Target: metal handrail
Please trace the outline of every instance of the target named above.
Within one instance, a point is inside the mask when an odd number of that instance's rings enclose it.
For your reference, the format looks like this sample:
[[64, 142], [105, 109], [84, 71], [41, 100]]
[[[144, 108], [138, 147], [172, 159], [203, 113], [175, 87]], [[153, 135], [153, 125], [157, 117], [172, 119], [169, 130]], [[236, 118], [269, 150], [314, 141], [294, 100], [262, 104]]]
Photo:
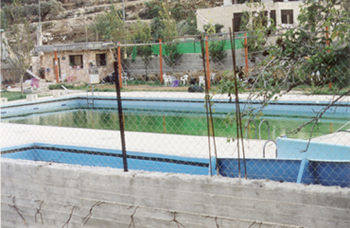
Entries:
[[277, 144], [275, 140], [267, 140], [264, 145], [263, 148], [263, 158], [265, 158], [265, 150], [267, 143], [271, 141], [275, 143], [276, 147], [275, 153], [275, 157], [276, 159], [278, 155]]
[[261, 138], [261, 127], [262, 123], [266, 122], [267, 126], [268, 136], [268, 140], [270, 140], [270, 131], [269, 124], [267, 120], [262, 120], [259, 125], [259, 141]]

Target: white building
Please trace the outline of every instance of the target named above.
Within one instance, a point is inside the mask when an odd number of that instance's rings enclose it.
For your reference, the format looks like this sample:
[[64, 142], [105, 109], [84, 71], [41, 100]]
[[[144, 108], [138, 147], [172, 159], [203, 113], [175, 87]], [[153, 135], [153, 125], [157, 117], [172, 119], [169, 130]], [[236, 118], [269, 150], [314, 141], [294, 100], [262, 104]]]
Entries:
[[[207, 23], [216, 24], [220, 24], [224, 26], [221, 32], [229, 32], [229, 28], [233, 28], [234, 26], [234, 31], [239, 31], [242, 13], [246, 11], [250, 11], [254, 12], [254, 9], [247, 7], [246, 2], [252, 2], [249, 0], [223, 0], [224, 4], [219, 7], [210, 8], [206, 9], [197, 9], [197, 30], [204, 31], [203, 26]], [[298, 24], [297, 19], [300, 12], [300, 4], [302, 4], [302, 1], [296, 0], [261, 0], [265, 7], [262, 11], [272, 19], [273, 19], [278, 28], [294, 26]], [[232, 23], [232, 19], [235, 18], [235, 23], [233, 27]], [[255, 10], [259, 11], [258, 9]]]

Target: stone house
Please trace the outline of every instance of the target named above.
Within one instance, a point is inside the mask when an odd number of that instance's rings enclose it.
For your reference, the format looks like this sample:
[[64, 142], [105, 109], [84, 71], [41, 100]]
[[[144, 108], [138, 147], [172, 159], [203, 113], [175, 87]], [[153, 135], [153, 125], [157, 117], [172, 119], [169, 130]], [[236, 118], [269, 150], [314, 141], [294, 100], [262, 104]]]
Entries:
[[[36, 64], [33, 64], [33, 72], [38, 74], [41, 77], [47, 81], [51, 81], [56, 82], [58, 77], [58, 82], [89, 82], [89, 70], [91, 63], [97, 68], [101, 79], [112, 73], [114, 70], [113, 61], [114, 63], [114, 50], [115, 46], [113, 43], [105, 42], [90, 42], [88, 43], [62, 44], [36, 46], [35, 51], [39, 53], [39, 59]], [[56, 71], [56, 61], [57, 63], [57, 74]]]

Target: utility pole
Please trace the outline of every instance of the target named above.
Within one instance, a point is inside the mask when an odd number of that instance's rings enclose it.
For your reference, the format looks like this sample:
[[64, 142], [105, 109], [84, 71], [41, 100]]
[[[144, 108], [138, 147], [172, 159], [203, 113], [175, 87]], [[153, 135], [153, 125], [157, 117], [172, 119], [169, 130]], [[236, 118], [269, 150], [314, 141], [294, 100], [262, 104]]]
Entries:
[[123, 20], [125, 26], [125, 7], [124, 0], [122, 0], [123, 16]]
[[38, 0], [39, 10], [39, 22], [37, 34], [37, 43], [38, 47], [40, 45], [42, 45], [42, 36], [41, 21], [41, 13], [40, 0]]

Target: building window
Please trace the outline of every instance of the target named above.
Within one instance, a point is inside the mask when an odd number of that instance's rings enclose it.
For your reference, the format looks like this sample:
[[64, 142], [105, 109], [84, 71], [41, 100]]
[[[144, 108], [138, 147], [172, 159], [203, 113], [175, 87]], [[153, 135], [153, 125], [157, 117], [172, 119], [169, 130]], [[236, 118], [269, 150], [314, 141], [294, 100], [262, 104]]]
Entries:
[[241, 31], [242, 29], [241, 25], [243, 13], [234, 13], [234, 32]]
[[232, 0], [232, 2], [231, 0], [232, 4], [243, 4], [247, 2], [250, 2], [248, 3], [253, 2], [259, 2], [259, 0]]
[[293, 24], [293, 10], [281, 10], [281, 14], [282, 24]]
[[106, 66], [107, 64], [107, 54], [105, 53], [101, 54], [96, 54], [96, 65], [99, 66]]
[[69, 63], [70, 67], [75, 68], [83, 68], [83, 55], [70, 55], [69, 58]]
[[271, 18], [274, 24], [275, 27], [276, 25], [276, 10], [271, 10], [270, 13], [270, 20]]

